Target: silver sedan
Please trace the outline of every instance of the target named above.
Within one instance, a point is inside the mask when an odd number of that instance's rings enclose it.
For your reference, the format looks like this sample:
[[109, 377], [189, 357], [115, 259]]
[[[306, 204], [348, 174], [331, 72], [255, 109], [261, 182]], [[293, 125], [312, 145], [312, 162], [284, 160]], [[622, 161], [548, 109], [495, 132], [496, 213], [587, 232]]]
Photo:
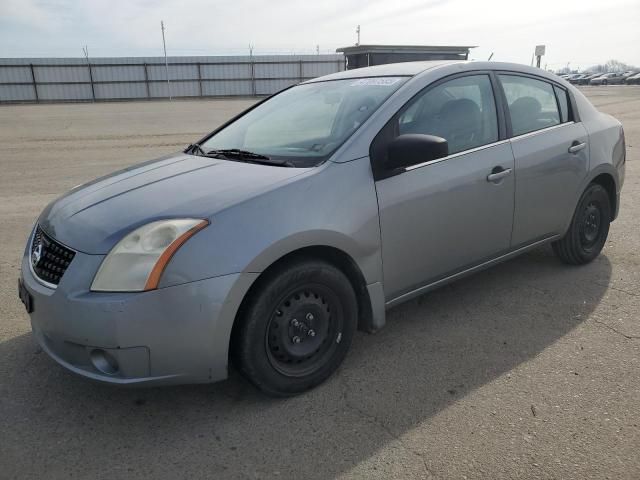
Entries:
[[625, 167], [625, 136], [619, 121], [596, 110], [579, 91], [558, 77], [538, 69], [504, 62], [444, 62], [406, 63], [351, 70], [308, 81], [262, 101], [181, 152], [119, 171], [76, 188], [47, 206], [36, 222], [24, 253], [18, 292], [30, 315], [35, 338], [49, 355], [69, 370], [92, 379], [119, 385], [152, 385], [219, 381], [227, 376], [229, 360], [257, 387], [272, 395], [293, 395], [314, 387], [330, 376], [345, 358], [356, 329], [375, 331], [385, 326], [385, 310], [447, 283], [549, 242], [562, 262], [574, 265], [590, 262], [600, 253], [617, 212]]

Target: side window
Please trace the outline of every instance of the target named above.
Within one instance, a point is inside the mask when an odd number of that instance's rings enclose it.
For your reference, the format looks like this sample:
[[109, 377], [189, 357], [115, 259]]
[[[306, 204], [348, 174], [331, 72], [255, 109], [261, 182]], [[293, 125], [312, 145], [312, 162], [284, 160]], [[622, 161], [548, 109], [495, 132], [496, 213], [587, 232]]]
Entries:
[[565, 123], [569, 121], [569, 107], [568, 96], [567, 91], [563, 89], [554, 85], [554, 89], [558, 102], [560, 110], [561, 122]]
[[489, 76], [484, 74], [461, 77], [443, 83], [420, 94], [409, 102], [398, 117], [397, 131], [399, 134], [416, 133], [433, 135], [445, 138], [448, 142], [450, 154], [459, 152], [498, 141], [498, 123], [493, 92]]
[[512, 75], [498, 75], [504, 90], [510, 114], [513, 134], [515, 136], [560, 124], [560, 114], [558, 110], [558, 103], [552, 85], [547, 82], [527, 77]]

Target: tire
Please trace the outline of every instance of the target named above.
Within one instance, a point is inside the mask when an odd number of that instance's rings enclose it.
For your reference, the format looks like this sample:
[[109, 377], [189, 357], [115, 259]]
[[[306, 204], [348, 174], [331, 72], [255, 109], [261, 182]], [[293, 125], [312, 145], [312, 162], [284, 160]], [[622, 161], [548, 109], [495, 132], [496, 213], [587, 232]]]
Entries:
[[334, 373], [346, 356], [357, 327], [357, 299], [349, 279], [338, 269], [330, 264], [315, 260], [299, 260], [291, 264], [278, 267], [265, 278], [260, 280], [256, 290], [247, 301], [247, 305], [243, 307], [232, 335], [231, 357], [234, 364], [251, 383], [268, 395], [281, 397], [295, 395], [316, 387]]
[[611, 206], [608, 192], [599, 184], [590, 184], [581, 197], [568, 230], [564, 237], [552, 244], [555, 254], [565, 263], [575, 265], [585, 264], [590, 262], [598, 256], [604, 246], [608, 235], [611, 218]]

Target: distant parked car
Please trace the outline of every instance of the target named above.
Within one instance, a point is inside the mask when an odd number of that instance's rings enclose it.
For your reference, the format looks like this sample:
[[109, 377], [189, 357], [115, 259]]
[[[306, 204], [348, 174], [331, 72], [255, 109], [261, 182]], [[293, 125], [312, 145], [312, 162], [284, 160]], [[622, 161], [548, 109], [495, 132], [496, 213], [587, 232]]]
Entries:
[[626, 77], [624, 72], [622, 73], [615, 73], [617, 74], [609, 79], [608, 79], [607, 83], [610, 84], [623, 84]]
[[627, 80], [632, 77], [635, 76], [640, 73], [639, 71], [628, 71], [630, 72], [625, 72], [622, 77], [622, 83], [627, 83]]
[[602, 75], [602, 73], [589, 73], [591, 74], [587, 74], [578, 81], [579, 86], [580, 85], [589, 85], [591, 80], [598, 77]]
[[582, 75], [580, 74], [571, 74], [565, 79], [568, 81], [571, 83], [572, 83], [578, 78]]
[[574, 76], [572, 76], [567, 79], [570, 83], [575, 84], [580, 84], [581, 81], [586, 77], [588, 77], [592, 75], [590, 74], [586, 74], [582, 73], [584, 74], [578, 74]]
[[625, 83], [629, 85], [640, 84], [640, 72], [626, 78], [625, 81]]
[[603, 79], [606, 74], [600, 74], [593, 77], [589, 80], [589, 84], [592, 85], [598, 85], [602, 84]]
[[591, 79], [590, 82], [591, 85], [603, 85], [622, 84], [622, 73], [616, 72], [612, 72], [610, 73], [606, 73], [598, 77]]

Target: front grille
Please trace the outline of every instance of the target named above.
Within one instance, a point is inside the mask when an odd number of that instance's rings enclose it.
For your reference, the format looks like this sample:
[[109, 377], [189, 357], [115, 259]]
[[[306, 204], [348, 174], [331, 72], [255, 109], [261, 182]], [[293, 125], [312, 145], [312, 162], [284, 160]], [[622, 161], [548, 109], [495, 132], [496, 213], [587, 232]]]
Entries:
[[41, 228], [37, 225], [31, 245], [31, 265], [36, 276], [45, 282], [50, 284], [57, 285], [71, 262], [75, 256], [75, 252], [57, 242], [43, 232]]

